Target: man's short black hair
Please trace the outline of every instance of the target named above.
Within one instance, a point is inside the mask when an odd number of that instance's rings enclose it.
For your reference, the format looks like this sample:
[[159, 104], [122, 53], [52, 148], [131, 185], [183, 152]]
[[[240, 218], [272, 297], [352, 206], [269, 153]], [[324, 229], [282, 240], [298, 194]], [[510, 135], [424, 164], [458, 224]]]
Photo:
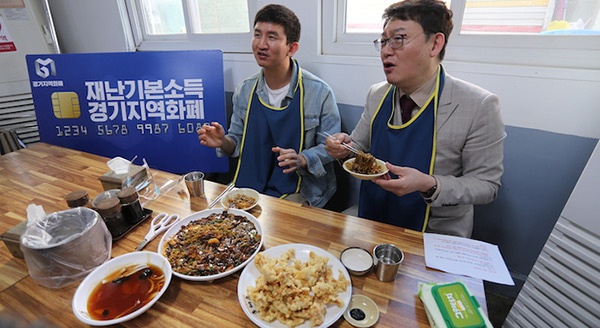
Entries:
[[446, 41], [439, 55], [440, 60], [444, 59], [446, 45], [453, 28], [453, 20], [452, 22], [453, 13], [442, 0], [407, 0], [395, 3], [386, 8], [382, 17], [384, 21], [384, 29], [390, 20], [396, 19], [406, 21], [410, 20], [419, 23], [422, 27], [427, 37], [437, 33], [443, 33]]
[[293, 11], [286, 7], [278, 4], [268, 4], [257, 12], [255, 17], [253, 27], [259, 22], [277, 24], [282, 26], [286, 35], [287, 43], [288, 44], [299, 41], [301, 32], [301, 25], [299, 20]]

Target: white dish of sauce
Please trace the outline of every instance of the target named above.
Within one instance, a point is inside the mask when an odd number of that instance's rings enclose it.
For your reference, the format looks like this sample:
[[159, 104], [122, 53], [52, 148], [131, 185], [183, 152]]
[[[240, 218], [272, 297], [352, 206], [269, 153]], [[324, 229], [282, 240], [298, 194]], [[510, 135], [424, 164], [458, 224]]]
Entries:
[[[166, 290], [171, 280], [172, 272], [169, 262], [163, 257], [156, 253], [143, 251], [130, 253], [114, 258], [93, 270], [79, 285], [73, 297], [72, 306], [75, 316], [84, 323], [96, 326], [104, 326], [118, 324], [137, 317], [154, 305]], [[132, 289], [136, 293], [131, 293]]]

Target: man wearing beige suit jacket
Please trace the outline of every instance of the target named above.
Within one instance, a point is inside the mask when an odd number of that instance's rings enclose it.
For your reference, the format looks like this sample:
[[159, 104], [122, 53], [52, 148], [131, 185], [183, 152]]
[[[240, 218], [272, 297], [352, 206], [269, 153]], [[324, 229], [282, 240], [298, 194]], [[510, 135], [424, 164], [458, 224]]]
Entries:
[[387, 81], [372, 86], [368, 93], [364, 112], [351, 136], [342, 133], [328, 139], [326, 149], [334, 158], [347, 158], [350, 154], [340, 143], [348, 143], [385, 161], [390, 173], [362, 183], [358, 207], [359, 216], [421, 231], [470, 237], [473, 225], [473, 205], [489, 203], [496, 198], [503, 170], [503, 142], [505, 135], [498, 97], [485, 89], [446, 74], [442, 65], [446, 44], [452, 28], [452, 13], [441, 0], [407, 0], [388, 6], [384, 14], [384, 30], [380, 39], [373, 41], [380, 54]]

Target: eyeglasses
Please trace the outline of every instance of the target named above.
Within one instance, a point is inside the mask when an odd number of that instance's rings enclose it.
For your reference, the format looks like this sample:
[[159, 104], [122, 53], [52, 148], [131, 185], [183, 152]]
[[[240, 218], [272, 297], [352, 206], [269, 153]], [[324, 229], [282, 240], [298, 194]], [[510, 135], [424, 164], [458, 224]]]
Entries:
[[[381, 51], [383, 47], [387, 44], [393, 49], [399, 49], [403, 47], [407, 38], [407, 34], [397, 34], [399, 35], [395, 35], [390, 38], [383, 38], [377, 39], [373, 41], [374, 46], [377, 51]], [[411, 40], [407, 42], [407, 44], [411, 42], [413, 40], [418, 36], [425, 33], [424, 32], [414, 36]]]

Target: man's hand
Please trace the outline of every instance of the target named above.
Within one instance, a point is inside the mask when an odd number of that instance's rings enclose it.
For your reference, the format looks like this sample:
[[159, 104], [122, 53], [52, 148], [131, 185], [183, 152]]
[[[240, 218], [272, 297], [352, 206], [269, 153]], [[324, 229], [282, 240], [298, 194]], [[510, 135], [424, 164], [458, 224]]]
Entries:
[[283, 173], [289, 173], [297, 170], [301, 168], [305, 168], [307, 165], [306, 160], [302, 154], [297, 154], [294, 149], [284, 149], [277, 146], [272, 147], [272, 151], [280, 154], [277, 158], [279, 167], [284, 167]]
[[325, 150], [334, 158], [339, 159], [347, 158], [350, 154], [349, 150], [342, 146], [342, 142], [351, 145], [349, 146], [354, 146], [348, 134], [344, 133], [338, 133], [326, 138]]
[[225, 131], [222, 125], [217, 122], [212, 122], [212, 123], [203, 125], [197, 132], [201, 144], [212, 148], [216, 148], [220, 147], [226, 154], [231, 155], [235, 149], [236, 146], [232, 140], [225, 136]]
[[224, 141], [225, 132], [223, 126], [216, 122], [211, 122], [213, 123], [203, 125], [197, 132], [199, 136], [198, 137], [201, 144], [209, 147], [214, 148], [221, 147]]
[[398, 166], [386, 163], [388, 170], [399, 177], [393, 180], [389, 174], [371, 180], [383, 189], [393, 193], [398, 196], [402, 196], [417, 191], [424, 192], [430, 189], [437, 183], [434, 177], [421, 172], [414, 168]]

